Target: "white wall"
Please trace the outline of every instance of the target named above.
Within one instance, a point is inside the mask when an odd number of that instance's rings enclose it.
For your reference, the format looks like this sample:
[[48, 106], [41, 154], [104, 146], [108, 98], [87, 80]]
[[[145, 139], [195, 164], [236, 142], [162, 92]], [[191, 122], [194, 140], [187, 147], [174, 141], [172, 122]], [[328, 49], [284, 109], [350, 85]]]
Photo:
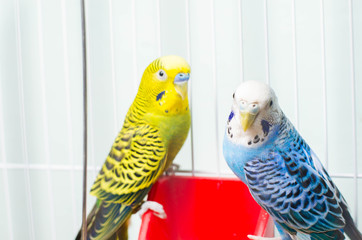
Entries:
[[[349, 203], [354, 217], [358, 214], [359, 225], [362, 229], [362, 79], [362, 1], [334, 0], [329, 1], [253, 0], [196, 0], [87, 0], [89, 106], [89, 189], [121, 125], [126, 112], [135, 95], [142, 72], [149, 63], [160, 55], [177, 54], [189, 60], [192, 68], [191, 91], [193, 120], [193, 140], [189, 138], [175, 161], [180, 164], [182, 170], [192, 171], [192, 154], [196, 173], [231, 175], [222, 155], [221, 147], [225, 123], [230, 109], [232, 92], [242, 80], [254, 79], [270, 83], [277, 93], [282, 108], [326, 166]], [[80, 2], [71, 0], [1, 0], [0, 5], [0, 227], [0, 239], [72, 239], [80, 226], [81, 218], [82, 110], [82, 63]], [[139, 220], [135, 217], [132, 226], [130, 239], [136, 239]], [[88, 209], [94, 203], [94, 197], [88, 197]]]

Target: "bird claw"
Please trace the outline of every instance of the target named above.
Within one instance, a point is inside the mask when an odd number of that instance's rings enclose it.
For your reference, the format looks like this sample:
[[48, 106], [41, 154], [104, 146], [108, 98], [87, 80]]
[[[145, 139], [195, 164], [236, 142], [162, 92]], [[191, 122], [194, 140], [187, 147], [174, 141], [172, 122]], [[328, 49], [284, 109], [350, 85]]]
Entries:
[[156, 202], [152, 201], [146, 201], [141, 205], [141, 209], [139, 211], [139, 215], [142, 219], [142, 217], [148, 210], [152, 210], [154, 215], [162, 219], [165, 219], [167, 216], [164, 210], [162, 205]]
[[283, 240], [279, 237], [275, 237], [271, 238], [267, 237], [263, 237], [251, 235], [246, 236], [250, 239], [255, 240]]
[[180, 169], [180, 165], [178, 164], [176, 164], [172, 163], [170, 167], [165, 171], [165, 173], [167, 176], [171, 176], [175, 174], [175, 172], [179, 170]]

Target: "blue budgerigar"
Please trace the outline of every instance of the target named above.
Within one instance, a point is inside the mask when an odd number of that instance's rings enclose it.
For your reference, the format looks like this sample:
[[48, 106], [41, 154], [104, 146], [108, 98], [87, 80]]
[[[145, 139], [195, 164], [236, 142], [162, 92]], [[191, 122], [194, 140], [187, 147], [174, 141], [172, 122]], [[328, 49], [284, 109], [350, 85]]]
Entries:
[[[310, 239], [315, 240], [336, 239], [345, 239], [345, 233], [353, 240], [362, 240], [362, 235], [358, 230], [349, 212], [346, 201], [322, 165], [319, 159], [280, 109], [275, 92], [267, 85], [257, 81], [248, 81], [241, 84], [233, 95], [232, 109], [228, 118], [223, 145], [223, 153], [230, 168], [248, 187], [252, 195], [259, 205], [271, 215], [281, 235], [281, 239]], [[248, 236], [253, 239], [259, 239], [254, 236]]]

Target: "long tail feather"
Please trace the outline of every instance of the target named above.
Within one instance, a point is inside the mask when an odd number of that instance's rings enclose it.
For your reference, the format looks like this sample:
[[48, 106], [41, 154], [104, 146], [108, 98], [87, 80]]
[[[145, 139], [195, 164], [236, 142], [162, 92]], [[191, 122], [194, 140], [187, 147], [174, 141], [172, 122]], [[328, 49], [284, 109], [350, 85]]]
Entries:
[[[87, 236], [87, 240], [99, 240], [116, 239], [123, 240], [127, 240], [128, 231], [127, 230], [128, 226], [127, 221], [132, 213], [132, 207], [116, 203], [104, 202], [98, 202], [94, 206], [87, 219], [88, 227]], [[79, 232], [75, 240], [81, 240], [81, 233]]]
[[347, 234], [350, 239], [355, 240], [362, 240], [362, 235], [360, 231], [357, 228], [350, 214], [347, 209], [343, 209], [344, 211], [343, 215], [346, 221], [346, 225], [344, 229], [345, 233]]
[[[91, 220], [94, 216], [96, 213], [97, 207], [97, 203], [95, 204], [94, 205], [92, 209], [88, 215], [87, 220], [87, 228], [89, 228], [89, 224]], [[81, 240], [81, 236], [82, 230], [81, 228], [78, 232], [77, 236], [76, 236], [75, 240]]]

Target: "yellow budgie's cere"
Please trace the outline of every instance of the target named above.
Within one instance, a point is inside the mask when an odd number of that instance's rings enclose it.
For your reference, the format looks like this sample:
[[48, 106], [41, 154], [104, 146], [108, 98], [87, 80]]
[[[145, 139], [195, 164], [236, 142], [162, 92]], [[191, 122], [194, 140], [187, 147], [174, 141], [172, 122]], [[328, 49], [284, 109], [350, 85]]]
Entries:
[[[91, 190], [91, 194], [97, 197], [97, 202], [88, 216], [88, 239], [127, 239], [127, 226], [124, 227], [133, 210], [139, 206], [153, 184], [158, 178], [170, 165], [186, 139], [190, 126], [190, 115], [188, 101], [188, 82], [190, 75], [190, 66], [183, 58], [176, 56], [165, 56], [157, 59], [150, 64], [144, 72], [136, 98], [129, 109], [122, 128], [115, 141], [106, 160], [99, 173]], [[79, 233], [76, 239], [80, 239]]]

